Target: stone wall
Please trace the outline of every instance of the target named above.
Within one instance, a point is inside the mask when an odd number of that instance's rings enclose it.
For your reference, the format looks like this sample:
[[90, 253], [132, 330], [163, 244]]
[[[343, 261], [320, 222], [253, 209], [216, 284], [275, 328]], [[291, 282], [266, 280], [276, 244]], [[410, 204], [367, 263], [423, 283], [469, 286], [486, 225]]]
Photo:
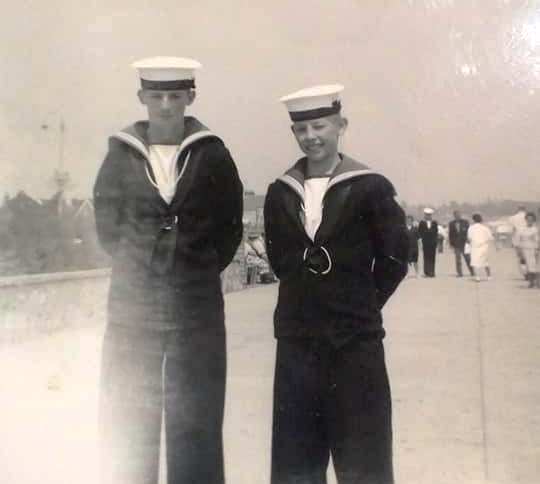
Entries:
[[[110, 276], [110, 268], [86, 271], [20, 276], [0, 278], [0, 347], [7, 344], [25, 341], [41, 335], [46, 335], [58, 330], [102, 324], [106, 321], [106, 305]], [[222, 273], [224, 293], [243, 289], [245, 278], [245, 265], [240, 256]]]

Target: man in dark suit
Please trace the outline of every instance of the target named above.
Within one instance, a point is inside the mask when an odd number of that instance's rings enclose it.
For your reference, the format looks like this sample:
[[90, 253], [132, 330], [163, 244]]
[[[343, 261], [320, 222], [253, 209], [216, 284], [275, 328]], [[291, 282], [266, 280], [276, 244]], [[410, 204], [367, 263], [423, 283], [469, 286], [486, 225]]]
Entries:
[[419, 223], [418, 232], [422, 242], [423, 254], [423, 268], [425, 277], [435, 277], [435, 262], [438, 239], [438, 225], [436, 221], [432, 220], [432, 217], [434, 210], [430, 208], [424, 208], [424, 219]]
[[467, 233], [469, 226], [468, 221], [462, 218], [460, 212], [456, 210], [454, 213], [454, 220], [451, 221], [449, 225], [449, 242], [455, 253], [455, 261], [457, 277], [463, 277], [462, 268], [462, 260], [461, 262], [462, 255], [465, 260], [466, 264], [471, 276], [475, 274], [470, 262], [470, 254], [465, 254], [465, 245], [467, 241]]

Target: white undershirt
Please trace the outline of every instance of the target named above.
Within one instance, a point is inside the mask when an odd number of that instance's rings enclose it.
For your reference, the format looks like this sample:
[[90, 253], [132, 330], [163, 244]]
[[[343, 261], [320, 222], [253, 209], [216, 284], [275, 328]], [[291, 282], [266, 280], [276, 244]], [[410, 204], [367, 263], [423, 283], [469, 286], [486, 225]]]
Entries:
[[154, 175], [158, 190], [162, 198], [169, 204], [170, 204], [176, 192], [177, 178], [177, 156], [180, 145], [162, 145], [154, 144], [149, 146], [149, 159]]
[[306, 179], [304, 182], [304, 190], [305, 194], [304, 205], [304, 210], [305, 216], [304, 225], [307, 235], [313, 240], [322, 220], [323, 198], [329, 183], [330, 176]]

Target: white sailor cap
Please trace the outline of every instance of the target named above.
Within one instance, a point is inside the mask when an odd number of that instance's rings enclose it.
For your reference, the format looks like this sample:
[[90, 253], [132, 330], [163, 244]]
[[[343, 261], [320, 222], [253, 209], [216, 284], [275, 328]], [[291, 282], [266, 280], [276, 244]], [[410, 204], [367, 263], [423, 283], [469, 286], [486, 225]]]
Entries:
[[138, 72], [141, 82], [142, 89], [169, 90], [182, 90], [195, 88], [195, 71], [203, 66], [197, 61], [189, 58], [173, 57], [150, 57], [134, 62], [132, 65]]
[[431, 208], [428, 207], [424, 208], [423, 212], [426, 214], [433, 214], [434, 212], [435, 211]]
[[339, 94], [345, 87], [337, 83], [331, 85], [319, 85], [303, 89], [283, 97], [279, 100], [287, 106], [291, 120], [296, 121], [301, 121], [319, 118], [339, 113], [341, 109], [341, 104]]

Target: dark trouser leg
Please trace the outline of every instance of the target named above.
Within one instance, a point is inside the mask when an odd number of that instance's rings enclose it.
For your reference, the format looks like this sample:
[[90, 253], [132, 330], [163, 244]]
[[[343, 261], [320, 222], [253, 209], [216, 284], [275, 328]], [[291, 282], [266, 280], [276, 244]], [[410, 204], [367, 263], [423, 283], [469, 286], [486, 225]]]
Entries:
[[167, 336], [165, 372], [165, 412], [167, 451], [167, 472], [169, 484], [185, 484], [189, 483], [220, 484], [224, 482], [223, 448], [222, 429], [224, 408], [226, 367], [225, 331], [223, 327], [185, 332], [172, 332]]
[[356, 338], [343, 347], [336, 350], [334, 357], [329, 366], [331, 390], [327, 402], [329, 431], [334, 465], [339, 484], [393, 484], [391, 404], [390, 390], [384, 358], [383, 342], [375, 341], [363, 341]]
[[436, 250], [436, 246], [428, 246], [423, 247], [424, 265], [424, 274], [429, 277], [435, 277], [435, 264]]
[[466, 262], [469, 272], [471, 276], [474, 276], [474, 269], [471, 264], [471, 259], [470, 254], [465, 254], [464, 252], [464, 258]]
[[456, 271], [458, 276], [462, 276], [462, 263], [461, 259], [462, 253], [461, 249], [457, 248], [454, 248], [455, 259]]
[[329, 450], [326, 427], [323, 411], [323, 395], [326, 384], [326, 376], [322, 371], [326, 357], [320, 344], [313, 341], [301, 339], [278, 339], [274, 387], [274, 398], [271, 479], [271, 484], [326, 484], [326, 471], [329, 460]]
[[160, 435], [162, 416], [162, 373], [163, 351], [161, 334], [157, 332], [138, 330], [110, 324], [106, 331], [103, 348], [99, 420], [101, 464], [101, 480], [103, 484], [156, 484], [158, 477]]

